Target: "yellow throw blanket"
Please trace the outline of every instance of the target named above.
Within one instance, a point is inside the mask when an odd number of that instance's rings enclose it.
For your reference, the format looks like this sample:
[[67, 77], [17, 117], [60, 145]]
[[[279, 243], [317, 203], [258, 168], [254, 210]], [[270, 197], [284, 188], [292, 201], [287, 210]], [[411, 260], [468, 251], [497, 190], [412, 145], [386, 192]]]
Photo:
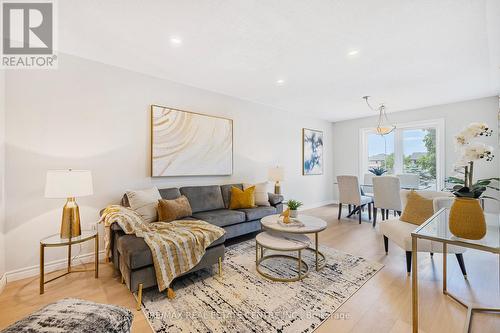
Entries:
[[151, 251], [155, 269], [158, 287], [160, 291], [166, 289], [175, 278], [185, 273], [197, 265], [205, 253], [206, 247], [225, 234], [225, 230], [201, 220], [178, 220], [170, 222], [163, 222], [145, 223], [139, 214], [128, 208], [117, 205], [110, 205], [102, 212], [100, 223], [104, 223], [105, 229], [105, 235], [106, 257], [109, 258], [110, 250], [110, 226], [116, 222], [126, 234], [133, 234], [144, 239]]

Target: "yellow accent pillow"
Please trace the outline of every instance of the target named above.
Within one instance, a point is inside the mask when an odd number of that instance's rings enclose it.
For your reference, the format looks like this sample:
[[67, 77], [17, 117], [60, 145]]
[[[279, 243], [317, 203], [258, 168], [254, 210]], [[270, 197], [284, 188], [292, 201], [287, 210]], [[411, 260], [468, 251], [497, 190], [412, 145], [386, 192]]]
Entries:
[[407, 202], [400, 220], [405, 222], [410, 223], [417, 225], [421, 225], [434, 214], [433, 203], [433, 199], [428, 199], [423, 197], [413, 190], [408, 193], [407, 198]]
[[251, 186], [243, 191], [238, 188], [233, 186], [231, 189], [231, 193], [230, 204], [229, 209], [236, 209], [255, 208], [255, 196], [254, 194], [255, 190], [255, 186]]

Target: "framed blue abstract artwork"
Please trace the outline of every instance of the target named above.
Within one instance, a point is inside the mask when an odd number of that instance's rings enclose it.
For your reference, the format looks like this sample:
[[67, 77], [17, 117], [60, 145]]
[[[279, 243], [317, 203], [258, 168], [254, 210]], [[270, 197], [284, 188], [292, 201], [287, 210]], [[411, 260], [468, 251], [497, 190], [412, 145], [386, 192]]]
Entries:
[[302, 151], [303, 155], [302, 162], [303, 175], [323, 175], [323, 132], [321, 131], [303, 128], [302, 135], [302, 139], [303, 147]]

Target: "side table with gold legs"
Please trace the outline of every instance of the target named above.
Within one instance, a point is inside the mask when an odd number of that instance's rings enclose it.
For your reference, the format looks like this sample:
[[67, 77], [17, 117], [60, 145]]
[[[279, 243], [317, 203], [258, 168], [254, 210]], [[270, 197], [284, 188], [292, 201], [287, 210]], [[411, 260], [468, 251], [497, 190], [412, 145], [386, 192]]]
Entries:
[[[71, 246], [77, 244], [92, 240], [94, 240], [94, 262], [95, 268], [92, 270], [95, 271], [95, 278], [98, 279], [99, 249], [99, 240], [98, 231], [82, 230], [81, 235], [73, 238], [61, 238], [59, 234], [52, 235], [45, 238], [40, 241], [40, 294], [44, 294], [44, 285], [50, 282], [74, 272], [78, 272], [93, 271], [83, 269], [77, 270], [71, 269], [72, 261]], [[64, 273], [45, 281], [45, 273], [44, 269], [45, 259], [45, 247], [62, 247], [67, 245], [68, 249], [67, 269]]]

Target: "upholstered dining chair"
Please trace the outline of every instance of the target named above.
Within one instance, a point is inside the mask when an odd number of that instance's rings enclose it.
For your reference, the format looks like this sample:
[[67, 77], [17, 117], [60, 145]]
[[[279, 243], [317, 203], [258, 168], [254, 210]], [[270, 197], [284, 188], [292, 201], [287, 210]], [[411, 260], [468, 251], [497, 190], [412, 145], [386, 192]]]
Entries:
[[[363, 175], [363, 185], [373, 185], [373, 184], [372, 180], [375, 175], [371, 173], [367, 173]], [[369, 196], [373, 196], [373, 188], [370, 186], [364, 186], [366, 187], [362, 187], [362, 194]]]
[[402, 188], [412, 188], [417, 189], [420, 184], [420, 178], [418, 174], [404, 173], [402, 174], [397, 174], [396, 176], [400, 179], [400, 183]]
[[339, 204], [338, 219], [340, 220], [341, 217], [342, 207], [343, 204], [352, 205], [355, 207], [353, 211], [349, 213], [349, 217], [355, 213], [359, 213], [359, 224], [361, 224], [361, 217], [362, 209], [368, 204], [369, 219], [371, 219], [371, 213], [373, 198], [368, 196], [362, 195], [361, 192], [358, 177], [354, 176], [344, 175], [340, 175], [342, 176], [337, 176], [337, 180], [339, 192]]
[[402, 209], [401, 205], [400, 192], [400, 178], [393, 176], [377, 176], [372, 179], [373, 185], [374, 200], [373, 211], [373, 227], [375, 227], [378, 213], [378, 209], [381, 209], [382, 217], [383, 220], [388, 219], [390, 210], [400, 213]]
[[[411, 270], [412, 244], [411, 233], [419, 226], [402, 221], [398, 218], [387, 220], [379, 224], [380, 232], [383, 236], [385, 250], [388, 254], [389, 240], [405, 250], [406, 254], [407, 273], [410, 274]], [[433, 199], [434, 213], [442, 208], [451, 206], [453, 199], [452, 194], [448, 192], [430, 191], [415, 191], [420, 195], [428, 199]], [[435, 253], [442, 253], [443, 247], [443, 243], [420, 239], [418, 241], [418, 252], [429, 252], [431, 256]], [[464, 248], [452, 245], [447, 245], [447, 253], [454, 253], [456, 257], [463, 275], [466, 279], [466, 271], [463, 256]], [[401, 190], [400, 194], [403, 211], [407, 201], [407, 196], [410, 190]]]

